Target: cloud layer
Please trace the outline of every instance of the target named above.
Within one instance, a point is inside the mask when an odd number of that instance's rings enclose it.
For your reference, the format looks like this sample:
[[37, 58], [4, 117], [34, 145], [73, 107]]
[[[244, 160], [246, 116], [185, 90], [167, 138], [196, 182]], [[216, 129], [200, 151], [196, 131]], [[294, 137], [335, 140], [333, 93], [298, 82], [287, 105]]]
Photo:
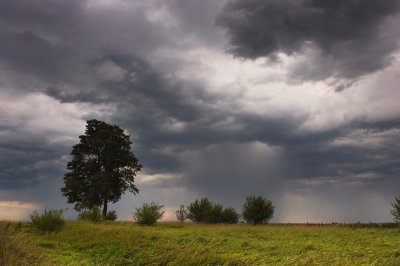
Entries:
[[[158, 200], [170, 209], [204, 195], [238, 209], [249, 194], [260, 194], [272, 199], [277, 205], [276, 221], [328, 221], [334, 219], [345, 221], [376, 219], [389, 220], [390, 215], [382, 210], [398, 192], [400, 123], [399, 90], [398, 31], [396, 27], [399, 7], [397, 1], [204, 1], [154, 0], [143, 3], [123, 1], [4, 1], [0, 2], [0, 202], [36, 202], [42, 206], [64, 207], [59, 190], [70, 150], [84, 131], [85, 120], [95, 118], [123, 127], [133, 137], [135, 153], [146, 170], [137, 180], [141, 193], [136, 197], [127, 195], [116, 207], [121, 218], [130, 219], [131, 210], [145, 201]], [[306, 208], [315, 201], [325, 202], [330, 208], [314, 206], [312, 211]], [[343, 199], [353, 201], [352, 205], [344, 206]], [[360, 208], [362, 202], [372, 209]]]
[[290, 56], [306, 54], [305, 58], [292, 67], [290, 73], [291, 77], [303, 80], [324, 80], [331, 77], [352, 80], [386, 67], [392, 62], [392, 55], [398, 48], [399, 31], [397, 26], [399, 22], [398, 15], [400, 8], [399, 2], [395, 0], [375, 1], [346, 1], [301, 0], [291, 1], [236, 0], [228, 2], [217, 19], [217, 24], [227, 29], [227, 33], [232, 47], [229, 51], [236, 56], [253, 59], [261, 57], [267, 57], [274, 60], [282, 53]]

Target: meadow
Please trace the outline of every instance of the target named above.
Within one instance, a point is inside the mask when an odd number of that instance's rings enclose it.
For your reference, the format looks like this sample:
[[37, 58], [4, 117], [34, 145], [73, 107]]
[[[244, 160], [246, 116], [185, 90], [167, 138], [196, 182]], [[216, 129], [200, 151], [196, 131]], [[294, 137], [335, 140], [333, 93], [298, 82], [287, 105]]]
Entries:
[[83, 221], [67, 221], [64, 230], [57, 233], [39, 234], [27, 223], [0, 222], [0, 265], [163, 265], [400, 265], [400, 227], [388, 228], [376, 226], [364, 228], [360, 226], [325, 225], [283, 225], [275, 224], [254, 226], [242, 224], [230, 225], [183, 224], [177, 223], [161, 223], [154, 226], [142, 226], [129, 222], [104, 222], [96, 224]]

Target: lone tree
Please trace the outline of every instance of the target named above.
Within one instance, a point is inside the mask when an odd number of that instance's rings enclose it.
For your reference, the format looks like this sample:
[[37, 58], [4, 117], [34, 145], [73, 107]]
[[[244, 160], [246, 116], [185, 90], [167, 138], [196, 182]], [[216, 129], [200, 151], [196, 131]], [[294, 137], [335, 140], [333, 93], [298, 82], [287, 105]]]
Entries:
[[244, 220], [248, 223], [255, 225], [263, 223], [268, 223], [268, 222], [273, 216], [274, 211], [275, 207], [273, 206], [271, 201], [264, 198], [265, 197], [257, 196], [250, 196], [246, 198], [246, 202], [244, 203], [243, 208], [242, 215]]
[[73, 146], [71, 154], [73, 158], [67, 165], [68, 172], [64, 176], [64, 185], [61, 189], [62, 194], [68, 199], [68, 203], [75, 203], [74, 209], [79, 210], [86, 209], [90, 209], [96, 206], [103, 206], [102, 213], [104, 217], [107, 215], [107, 207], [109, 202], [116, 203], [127, 190], [135, 194], [139, 192], [133, 181], [137, 172], [141, 171], [142, 167], [134, 155], [131, 150], [131, 145], [130, 136], [125, 134], [122, 128], [115, 125], [110, 125], [104, 122], [96, 120], [88, 120], [86, 127], [85, 134], [80, 136], [80, 143]]
[[391, 213], [394, 217], [394, 221], [398, 223], [400, 223], [400, 196], [396, 197], [395, 198], [395, 202], [391, 204], [394, 209], [390, 211], [392, 212]]

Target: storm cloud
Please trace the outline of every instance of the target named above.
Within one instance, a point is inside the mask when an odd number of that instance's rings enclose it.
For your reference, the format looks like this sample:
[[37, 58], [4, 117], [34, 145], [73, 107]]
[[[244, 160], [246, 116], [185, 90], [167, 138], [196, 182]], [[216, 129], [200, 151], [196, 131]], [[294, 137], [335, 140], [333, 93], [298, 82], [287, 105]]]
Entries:
[[306, 55], [301, 61], [296, 63], [288, 72], [292, 78], [303, 80], [324, 80], [328, 78], [336, 78], [350, 80], [357, 79], [367, 74], [383, 69], [391, 64], [393, 54], [398, 48], [398, 38], [400, 33], [398, 29], [400, 5], [397, 0], [373, 1], [358, 1], [334, 0], [330, 1], [318, 0], [294, 0], [280, 1], [270, 0], [266, 1], [260, 0], [234, 0], [227, 3], [217, 19], [217, 24], [226, 29], [231, 45], [229, 52], [239, 57], [254, 59], [262, 57], [277, 60], [281, 54], [292, 56]]
[[[131, 210], [146, 201], [159, 201], [171, 210], [179, 205], [204, 196], [239, 209], [245, 197], [251, 194], [260, 194], [272, 199], [277, 206], [276, 221], [388, 220], [391, 216], [387, 210], [399, 184], [400, 132], [399, 82], [398, 33], [398, 1], [178, 1], [60, 1], [0, 1], [0, 201], [21, 203], [14, 206], [43, 206], [65, 207], [59, 189], [72, 146], [79, 141], [78, 136], [84, 132], [85, 121], [93, 118], [121, 126], [132, 136], [134, 152], [144, 166], [144, 172], [137, 177], [137, 185], [141, 191], [138, 196], [127, 195], [115, 206], [121, 219], [130, 219]], [[351, 206], [343, 206], [344, 199], [354, 202]], [[365, 202], [376, 208], [359, 208]], [[317, 201], [324, 202], [329, 208], [315, 205]]]

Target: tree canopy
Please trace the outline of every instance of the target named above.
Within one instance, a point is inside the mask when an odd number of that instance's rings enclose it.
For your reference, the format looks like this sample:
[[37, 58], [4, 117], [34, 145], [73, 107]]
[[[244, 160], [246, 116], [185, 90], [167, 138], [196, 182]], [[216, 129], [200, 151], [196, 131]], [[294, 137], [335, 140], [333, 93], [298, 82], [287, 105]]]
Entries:
[[74, 146], [71, 153], [72, 159], [67, 165], [68, 172], [64, 175], [64, 185], [61, 189], [62, 194], [68, 199], [68, 203], [75, 203], [75, 210], [89, 209], [95, 206], [103, 206], [103, 216], [107, 215], [107, 206], [109, 202], [116, 203], [127, 190], [135, 194], [140, 192], [134, 183], [137, 172], [141, 171], [142, 166], [131, 150], [132, 143], [129, 135], [124, 134], [124, 130], [115, 125], [110, 125], [104, 122], [96, 120], [88, 120], [86, 127], [85, 134], [80, 136], [80, 142]]
[[396, 197], [395, 198], [395, 202], [391, 204], [393, 208], [391, 211], [391, 213], [394, 217], [394, 221], [398, 223], [400, 223], [400, 196]]
[[246, 198], [246, 201], [243, 206], [242, 216], [244, 220], [248, 223], [256, 225], [256, 224], [267, 223], [273, 216], [274, 210], [275, 208], [270, 200], [268, 200], [261, 196], [250, 196]]
[[232, 208], [224, 208], [222, 204], [212, 202], [207, 198], [202, 198], [199, 200], [197, 199], [193, 202], [188, 205], [185, 211], [186, 217], [194, 222], [207, 223], [237, 223], [239, 218], [239, 214]]

